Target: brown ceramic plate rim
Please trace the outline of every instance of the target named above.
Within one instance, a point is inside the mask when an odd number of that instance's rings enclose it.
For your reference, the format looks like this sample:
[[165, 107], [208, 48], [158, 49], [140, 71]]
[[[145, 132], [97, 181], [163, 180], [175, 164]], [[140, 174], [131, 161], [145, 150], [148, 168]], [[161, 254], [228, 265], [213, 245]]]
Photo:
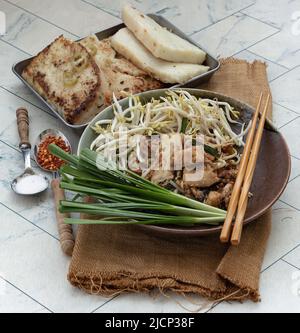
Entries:
[[[183, 236], [204, 236], [221, 232], [222, 225], [217, 226], [215, 227], [207, 226], [207, 229], [185, 228], [168, 226], [148, 225], [136, 225], [139, 227], [155, 233], [155, 234]], [[276, 131], [279, 136], [285, 150], [287, 159], [287, 172], [285, 176], [280, 189], [268, 204], [263, 209], [259, 210], [254, 214], [244, 220], [244, 225], [251, 223], [268, 211], [280, 197], [287, 185], [290, 176], [291, 168], [291, 161], [288, 147], [286, 141], [280, 132]], [[192, 94], [197, 93], [212, 95], [221, 99], [234, 101], [235, 103], [243, 106], [253, 113], [254, 109], [250, 105], [235, 98], [216, 92], [192, 88], [183, 88]], [[101, 120], [106, 118], [98, 114], [89, 124], [81, 136], [78, 147], [78, 154], [85, 147], [84, 142], [84, 138], [91, 127], [101, 116]], [[149, 91], [142, 93], [136, 95], [141, 97], [152, 95], [164, 94], [168, 89], [159, 89], [157, 90]], [[277, 130], [270, 120], [267, 120], [265, 128]], [[110, 107], [100, 112], [105, 114]], [[119, 102], [126, 102], [126, 98]], [[173, 89], [177, 91], [181, 89]]]

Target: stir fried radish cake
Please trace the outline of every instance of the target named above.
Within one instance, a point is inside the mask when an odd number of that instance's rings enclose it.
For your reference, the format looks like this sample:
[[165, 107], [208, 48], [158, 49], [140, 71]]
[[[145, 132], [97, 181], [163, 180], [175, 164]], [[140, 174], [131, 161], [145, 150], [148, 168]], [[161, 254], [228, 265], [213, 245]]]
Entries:
[[162, 27], [151, 18], [149, 16], [145, 15], [130, 5], [127, 4], [123, 6], [122, 13], [122, 19], [127, 27], [135, 36], [155, 57], [171, 62], [198, 64], [202, 64], [205, 60], [206, 54], [203, 50]]
[[26, 81], [58, 111], [69, 123], [74, 124], [82, 122], [97, 104], [99, 98], [101, 81], [99, 68], [90, 54], [81, 44], [72, 41], [60, 36], [51, 44], [38, 54], [24, 70], [22, 74]]
[[97, 114], [113, 102], [113, 96], [118, 100], [137, 93], [167, 87], [174, 84], [183, 84], [196, 77], [207, 72], [210, 68], [205, 63], [206, 53], [198, 47], [162, 27], [150, 18], [129, 5], [124, 5], [122, 15], [126, 28], [122, 28], [111, 36], [100, 41], [96, 35], [91, 35], [76, 42], [60, 36], [31, 60], [22, 73], [23, 77], [46, 101], [67, 123], [76, 125], [86, 124]]
[[202, 74], [208, 71], [210, 67], [197, 64], [183, 63], [173, 62], [167, 61], [157, 58], [149, 51], [146, 48], [134, 35], [128, 28], [122, 28], [112, 38], [112, 46], [122, 55], [137, 66], [157, 79], [166, 83], [183, 83], [198, 75]]
[[71, 124], [82, 124], [88, 122], [99, 112], [112, 103], [112, 97], [114, 93], [117, 99], [121, 99], [129, 95], [145, 91], [164, 87], [164, 84], [131, 62], [121, 55], [112, 47], [110, 38], [105, 39], [100, 41], [95, 35], [91, 35], [77, 42], [72, 41], [61, 36], [37, 55], [24, 70], [22, 74], [24, 78], [48, 103], [52, 105], [67, 122]]
[[126, 59], [118, 54], [112, 47], [110, 38], [105, 39], [100, 41], [94, 34], [80, 41], [80, 44], [84, 46], [92, 56], [100, 70], [101, 76], [101, 85], [100, 90], [104, 106], [109, 106], [112, 102], [113, 92], [118, 100], [128, 96], [129, 93], [133, 94], [149, 90], [162, 88], [163, 86], [162, 82], [158, 81]]

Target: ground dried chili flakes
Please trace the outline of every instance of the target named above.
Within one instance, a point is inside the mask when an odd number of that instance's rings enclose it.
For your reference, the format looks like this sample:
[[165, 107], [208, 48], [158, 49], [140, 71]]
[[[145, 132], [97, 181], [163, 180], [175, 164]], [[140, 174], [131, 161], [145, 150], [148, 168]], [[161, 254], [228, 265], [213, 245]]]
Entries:
[[37, 157], [37, 161], [41, 167], [50, 171], [55, 171], [59, 169], [64, 163], [64, 161], [55, 156], [49, 152], [48, 147], [49, 144], [55, 144], [65, 151], [70, 153], [70, 146], [67, 145], [62, 137], [59, 136], [57, 137], [53, 135], [47, 135], [41, 142], [38, 147]]

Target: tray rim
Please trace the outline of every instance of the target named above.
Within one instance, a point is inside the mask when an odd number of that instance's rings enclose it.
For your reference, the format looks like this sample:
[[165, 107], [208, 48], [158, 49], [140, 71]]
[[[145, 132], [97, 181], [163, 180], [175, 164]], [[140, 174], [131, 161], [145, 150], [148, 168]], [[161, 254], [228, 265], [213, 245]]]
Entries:
[[[194, 77], [188, 81], [183, 84], [178, 84], [170, 86], [170, 88], [175, 88], [184, 87], [194, 83], [204, 78], [208, 79], [219, 69], [220, 65], [220, 61], [205, 50], [205, 49], [175, 26], [168, 20], [161, 15], [153, 14], [146, 14], [156, 21], [160, 21], [164, 23], [164, 27], [170, 30], [174, 33], [185, 39], [194, 45], [202, 49], [207, 55], [210, 59], [216, 63], [216, 66], [207, 72]], [[17, 69], [17, 67], [22, 65], [24, 62], [28, 62], [32, 60], [35, 56], [30, 57], [14, 63], [12, 66], [12, 71], [22, 82], [36, 97], [43, 103], [47, 106], [52, 113], [64, 123], [67, 127], [75, 129], [83, 129], [88, 126], [92, 119], [88, 122], [83, 124], [72, 124], [68, 123], [54, 107], [49, 103], [23, 78], [21, 74]], [[118, 29], [117, 31], [124, 27], [126, 27], [124, 23], [121, 23], [92, 34], [96, 34], [95, 35], [107, 33], [111, 30]], [[75, 40], [76, 43], [86, 37], [82, 37]]]

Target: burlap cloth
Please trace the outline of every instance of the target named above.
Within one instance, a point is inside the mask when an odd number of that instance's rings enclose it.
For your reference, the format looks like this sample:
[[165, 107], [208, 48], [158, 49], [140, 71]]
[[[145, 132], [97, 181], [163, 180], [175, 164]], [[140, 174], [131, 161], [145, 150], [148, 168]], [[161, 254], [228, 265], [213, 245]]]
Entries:
[[[259, 301], [259, 278], [261, 266], [271, 226], [271, 217], [269, 212], [256, 222], [249, 225], [243, 231], [241, 243], [237, 248], [219, 243], [219, 235], [195, 238], [185, 237], [169, 237], [152, 235], [137, 226], [108, 226], [93, 225], [79, 226], [74, 251], [69, 270], [68, 279], [74, 285], [81, 288], [87, 292], [107, 296], [128, 291], [147, 292], [157, 289], [164, 291], [172, 290], [181, 293], [195, 293], [213, 299], [237, 299], [241, 300], [249, 298], [255, 301]], [[219, 92], [237, 98], [255, 107], [261, 90], [265, 93], [269, 91], [265, 64], [257, 61], [251, 64], [243, 61], [230, 58], [221, 60], [221, 67], [207, 84], [201, 85], [202, 88]]]

